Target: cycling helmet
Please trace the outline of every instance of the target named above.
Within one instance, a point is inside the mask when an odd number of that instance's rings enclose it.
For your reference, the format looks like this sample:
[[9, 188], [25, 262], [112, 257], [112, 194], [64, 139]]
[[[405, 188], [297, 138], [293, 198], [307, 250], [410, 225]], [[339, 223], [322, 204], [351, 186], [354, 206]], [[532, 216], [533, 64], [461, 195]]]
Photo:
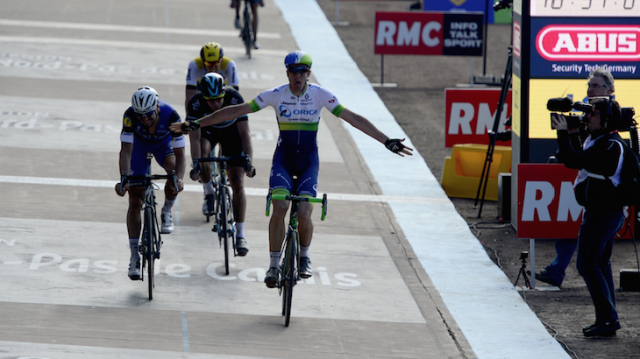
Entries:
[[158, 105], [159, 99], [158, 93], [153, 88], [148, 86], [144, 86], [139, 88], [132, 96], [132, 107], [136, 113], [145, 114], [151, 111], [156, 109]]
[[225, 81], [223, 76], [217, 73], [211, 72], [205, 75], [199, 82], [200, 91], [205, 98], [212, 99], [216, 99], [221, 97], [225, 95], [225, 91], [224, 87]]
[[290, 65], [299, 64], [307, 65], [310, 69], [312, 65], [312, 59], [310, 55], [303, 51], [295, 51], [288, 54], [285, 58], [284, 63], [286, 68], [289, 68]]
[[202, 48], [200, 52], [200, 56], [203, 62], [208, 62], [213, 63], [221, 60], [223, 56], [223, 50], [221, 45], [215, 42], [207, 42]]

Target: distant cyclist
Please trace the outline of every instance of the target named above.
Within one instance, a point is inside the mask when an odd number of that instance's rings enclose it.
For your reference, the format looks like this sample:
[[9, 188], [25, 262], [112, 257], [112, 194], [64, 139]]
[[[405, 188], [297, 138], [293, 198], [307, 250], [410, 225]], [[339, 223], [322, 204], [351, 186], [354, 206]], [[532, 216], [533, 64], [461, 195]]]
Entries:
[[[176, 173], [178, 188], [174, 188], [171, 179], [164, 186], [165, 201], [161, 211], [161, 233], [167, 234], [173, 232], [174, 228], [171, 211], [178, 194], [183, 188], [183, 180], [185, 165], [184, 149], [185, 145], [184, 137], [179, 133], [170, 131], [170, 124], [181, 123], [180, 117], [175, 109], [165, 102], [159, 99], [158, 94], [153, 88], [146, 86], [138, 89], [132, 96], [132, 106], [125, 111], [123, 118], [123, 126], [121, 134], [121, 149], [119, 159], [119, 165], [120, 171], [132, 176], [142, 176], [148, 173], [149, 169], [147, 153], [152, 153], [158, 163], [169, 175], [172, 170]], [[132, 180], [127, 184], [118, 183], [115, 188], [117, 194], [123, 196], [128, 190], [129, 194], [129, 207], [127, 215], [127, 225], [131, 254], [128, 276], [133, 280], [140, 280], [140, 259], [138, 247], [141, 229], [141, 212], [144, 200], [144, 181], [136, 181]]]
[[252, 22], [253, 44], [254, 49], [259, 49], [259, 45], [257, 41], [258, 21], [258, 4], [260, 7], [264, 7], [264, 0], [232, 0], [230, 6], [231, 8], [235, 8], [235, 18], [234, 25], [236, 29], [241, 29], [240, 19], [240, 15], [239, 15], [241, 3], [243, 1], [249, 1], [252, 13]]
[[[251, 136], [248, 121], [248, 117], [246, 115], [215, 125], [201, 127], [199, 131], [190, 131], [191, 154], [193, 158], [207, 157], [212, 148], [217, 144], [221, 145], [222, 153], [224, 157], [247, 155], [251, 160], [252, 154]], [[210, 114], [223, 107], [245, 103], [242, 97], [234, 88], [224, 86], [224, 78], [218, 73], [208, 73], [200, 81], [199, 86], [200, 92], [191, 98], [188, 104], [187, 119], [193, 121]], [[231, 163], [228, 172], [229, 179], [233, 192], [233, 203], [234, 217], [236, 221], [236, 248], [239, 256], [244, 256], [249, 252], [244, 232], [246, 201], [244, 186], [244, 162]], [[203, 205], [203, 214], [208, 215], [213, 215], [214, 189], [209, 166], [201, 166], [202, 171], [199, 178], [204, 185], [205, 201]], [[245, 173], [250, 177], [255, 176], [255, 168]]]
[[[322, 107], [386, 146], [389, 150], [402, 156], [412, 154], [413, 149], [402, 145], [403, 139], [391, 139], [379, 130], [368, 120], [344, 107], [330, 91], [313, 83], [308, 83], [312, 62], [311, 56], [303, 51], [296, 51], [287, 55], [284, 62], [289, 83], [263, 92], [249, 103], [226, 107], [198, 120], [172, 125], [172, 130], [195, 130], [202, 126], [223, 122], [271, 106], [275, 109], [280, 131], [271, 169], [270, 186], [274, 194], [285, 194], [295, 193], [301, 196], [315, 197], [317, 193], [319, 163], [317, 141], [317, 133]], [[289, 205], [289, 201], [276, 201], [274, 203], [274, 211], [269, 223], [270, 265], [264, 281], [268, 288], [275, 287], [279, 274], [278, 264], [281, 256], [280, 252], [286, 229], [284, 221]], [[299, 273], [302, 278], [312, 277], [312, 269], [309, 252], [313, 231], [311, 216], [313, 208], [311, 203], [301, 203], [299, 211], [299, 227], [301, 247], [301, 260]], [[298, 176], [297, 187], [293, 188], [292, 176]]]
[[201, 49], [200, 56], [189, 62], [186, 79], [185, 100], [185, 108], [191, 97], [197, 93], [197, 85], [201, 78], [206, 74], [212, 72], [218, 73], [224, 77], [226, 85], [233, 87], [235, 90], [239, 90], [239, 79], [235, 62], [231, 59], [224, 56], [223, 48], [219, 43], [213, 42], [207, 42]]

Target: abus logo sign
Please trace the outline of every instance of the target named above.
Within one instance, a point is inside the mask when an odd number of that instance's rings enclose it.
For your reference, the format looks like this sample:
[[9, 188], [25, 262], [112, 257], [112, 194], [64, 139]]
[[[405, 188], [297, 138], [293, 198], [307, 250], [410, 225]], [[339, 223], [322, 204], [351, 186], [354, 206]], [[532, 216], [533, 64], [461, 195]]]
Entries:
[[624, 25], [617, 26], [585, 25], [549, 25], [540, 30], [536, 39], [536, 47], [539, 54], [547, 60], [553, 60], [570, 61], [574, 60], [593, 61], [601, 60], [612, 61], [640, 61], [640, 47], [638, 43], [640, 39], [640, 26]]

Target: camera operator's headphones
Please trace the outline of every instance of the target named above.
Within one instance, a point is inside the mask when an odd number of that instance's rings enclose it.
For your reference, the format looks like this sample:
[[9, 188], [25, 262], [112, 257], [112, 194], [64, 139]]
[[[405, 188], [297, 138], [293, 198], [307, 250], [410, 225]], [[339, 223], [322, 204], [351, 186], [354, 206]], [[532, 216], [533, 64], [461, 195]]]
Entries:
[[611, 100], [612, 100], [611, 96], [607, 96], [609, 97], [604, 98], [606, 102], [606, 107], [607, 109], [605, 114], [601, 113], [601, 126], [606, 129], [617, 129], [619, 119], [614, 119], [613, 117], [612, 104]]

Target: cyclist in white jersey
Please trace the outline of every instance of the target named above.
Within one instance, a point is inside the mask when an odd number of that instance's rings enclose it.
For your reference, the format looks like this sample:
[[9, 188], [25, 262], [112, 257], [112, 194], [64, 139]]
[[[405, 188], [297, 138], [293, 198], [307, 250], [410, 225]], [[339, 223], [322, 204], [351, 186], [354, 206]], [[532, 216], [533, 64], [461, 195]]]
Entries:
[[[270, 187], [274, 194], [288, 194], [293, 193], [303, 196], [316, 197], [318, 170], [317, 131], [322, 108], [324, 107], [356, 128], [385, 145], [389, 150], [402, 156], [412, 154], [413, 149], [402, 145], [403, 139], [391, 139], [378, 129], [368, 120], [344, 107], [330, 91], [314, 83], [308, 83], [312, 61], [311, 56], [302, 51], [296, 51], [287, 55], [284, 62], [289, 83], [263, 92], [248, 103], [226, 107], [198, 120], [172, 125], [171, 130], [188, 132], [203, 126], [219, 123], [251, 113], [272, 105], [275, 110], [280, 132], [271, 170]], [[271, 259], [269, 269], [265, 277], [265, 282], [268, 288], [274, 288], [280, 274], [278, 266], [281, 246], [285, 233], [285, 217], [289, 207], [289, 201], [273, 201], [274, 209], [269, 225], [270, 255]], [[303, 279], [313, 276], [309, 252], [313, 231], [313, 224], [311, 218], [313, 207], [311, 203], [300, 203], [299, 216], [299, 226], [301, 249], [301, 261], [299, 274]], [[297, 187], [293, 188], [291, 179], [293, 175], [298, 177]]]

